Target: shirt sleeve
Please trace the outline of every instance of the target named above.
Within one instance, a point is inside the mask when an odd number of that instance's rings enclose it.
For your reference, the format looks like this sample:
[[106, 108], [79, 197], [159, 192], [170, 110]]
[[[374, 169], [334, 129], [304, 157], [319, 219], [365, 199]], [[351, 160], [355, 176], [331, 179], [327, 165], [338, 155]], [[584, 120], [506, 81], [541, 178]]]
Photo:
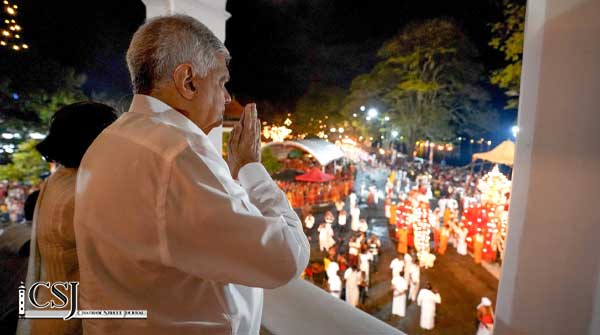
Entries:
[[159, 240], [165, 250], [163, 259], [167, 264], [199, 278], [228, 283], [234, 283], [252, 287], [273, 288], [281, 286], [299, 276], [308, 263], [310, 249], [299, 219], [284, 195], [260, 164], [248, 164], [239, 171], [240, 182], [243, 188], [237, 185], [227, 171], [217, 164], [209, 167], [203, 158], [193, 150], [187, 148], [176, 156], [171, 165], [168, 185], [165, 196], [165, 211], [164, 226], [159, 231]]

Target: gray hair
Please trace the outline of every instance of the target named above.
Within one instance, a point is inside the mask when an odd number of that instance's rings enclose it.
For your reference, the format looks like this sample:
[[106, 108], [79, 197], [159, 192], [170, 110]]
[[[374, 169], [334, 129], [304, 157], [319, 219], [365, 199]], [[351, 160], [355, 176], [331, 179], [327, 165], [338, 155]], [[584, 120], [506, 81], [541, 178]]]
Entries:
[[209, 70], [218, 66], [217, 54], [224, 54], [228, 63], [230, 55], [223, 43], [203, 24], [190, 16], [182, 15], [171, 15], [152, 18], [138, 28], [131, 41], [126, 57], [134, 93], [148, 94], [162, 81], [170, 77], [178, 65], [185, 63], [191, 63], [198, 74], [202, 77], [206, 76]]

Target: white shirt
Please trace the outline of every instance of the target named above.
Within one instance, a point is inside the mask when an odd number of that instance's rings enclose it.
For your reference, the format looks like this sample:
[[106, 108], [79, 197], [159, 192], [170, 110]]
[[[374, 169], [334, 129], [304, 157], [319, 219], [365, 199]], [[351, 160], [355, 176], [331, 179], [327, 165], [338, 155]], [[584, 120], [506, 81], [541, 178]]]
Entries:
[[78, 173], [75, 215], [75, 230], [81, 277], [79, 309], [148, 309], [148, 320], [88, 319], [84, 320], [84, 334], [258, 334], [260, 328], [264, 288], [278, 287], [298, 277], [308, 263], [309, 247], [299, 219], [288, 203], [285, 195], [271, 179], [260, 163], [246, 164], [239, 172], [239, 185], [231, 176], [228, 166], [203, 132], [184, 116], [162, 102], [149, 96], [135, 95], [129, 112], [124, 114], [95, 140], [84, 157]]
[[390, 267], [391, 271], [392, 269], [392, 276], [393, 278], [399, 276], [404, 267], [404, 261], [401, 260], [397, 258], [396, 258], [391, 262]]

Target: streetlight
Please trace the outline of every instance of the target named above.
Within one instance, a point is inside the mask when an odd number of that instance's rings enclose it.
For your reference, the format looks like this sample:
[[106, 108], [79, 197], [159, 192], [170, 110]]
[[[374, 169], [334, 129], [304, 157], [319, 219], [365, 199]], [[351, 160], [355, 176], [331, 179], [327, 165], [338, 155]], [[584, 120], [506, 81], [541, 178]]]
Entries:
[[361, 107], [360, 105], [360, 110], [364, 112], [366, 109], [366, 108], [363, 104]]
[[394, 130], [391, 132], [391, 136], [394, 138], [396, 138], [399, 134], [400, 133], [396, 130]]
[[513, 136], [514, 137], [516, 138], [518, 133], [519, 133], [519, 127], [515, 125], [515, 127], [514, 125], [511, 129]]
[[368, 111], [368, 115], [370, 118], [374, 118], [377, 117], [378, 113], [377, 109], [375, 108], [370, 108]]
[[389, 116], [385, 116], [384, 120], [387, 121], [391, 120], [390, 119]]

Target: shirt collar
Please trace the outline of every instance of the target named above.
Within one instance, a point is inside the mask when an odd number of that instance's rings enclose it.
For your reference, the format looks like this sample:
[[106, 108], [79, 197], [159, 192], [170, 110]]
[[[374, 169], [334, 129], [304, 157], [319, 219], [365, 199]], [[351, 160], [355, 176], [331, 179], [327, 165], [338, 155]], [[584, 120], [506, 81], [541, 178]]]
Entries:
[[164, 102], [151, 96], [140, 94], [135, 94], [128, 112], [146, 114], [159, 119], [164, 123], [174, 126], [183, 130], [207, 137], [207, 135], [196, 125], [185, 116]]

